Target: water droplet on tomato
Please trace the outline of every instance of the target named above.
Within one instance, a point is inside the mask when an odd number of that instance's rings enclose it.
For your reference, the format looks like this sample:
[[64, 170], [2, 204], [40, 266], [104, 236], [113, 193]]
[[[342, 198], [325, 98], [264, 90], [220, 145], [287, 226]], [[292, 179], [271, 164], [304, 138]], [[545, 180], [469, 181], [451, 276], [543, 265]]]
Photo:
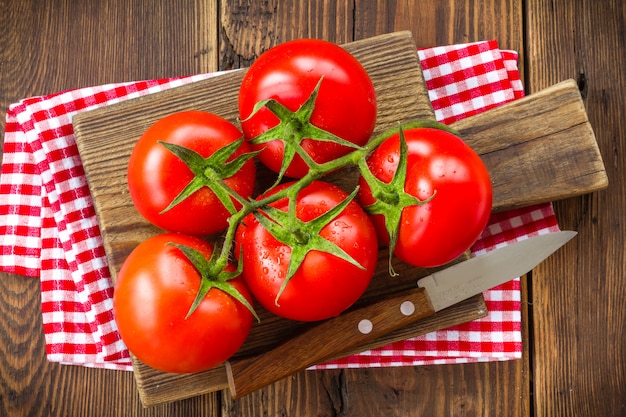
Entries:
[[343, 221], [339, 220], [338, 220], [334, 222], [334, 226], [342, 228], [342, 229], [351, 228], [351, 226], [347, 223]]

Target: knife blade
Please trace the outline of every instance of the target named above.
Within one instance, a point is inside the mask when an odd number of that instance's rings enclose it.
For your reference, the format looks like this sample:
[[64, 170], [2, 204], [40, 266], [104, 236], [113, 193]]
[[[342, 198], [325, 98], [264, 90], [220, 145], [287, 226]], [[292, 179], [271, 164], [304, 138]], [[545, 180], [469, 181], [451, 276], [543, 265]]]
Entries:
[[525, 274], [552, 254], [576, 235], [575, 231], [561, 231], [528, 238], [488, 252], [434, 273], [417, 281], [417, 287], [362, 307], [345, 312], [338, 316], [319, 323], [263, 354], [231, 360], [225, 365], [231, 396], [238, 398], [311, 366], [334, 358], [342, 352], [346, 352], [377, 338], [435, 313], [470, 297]]

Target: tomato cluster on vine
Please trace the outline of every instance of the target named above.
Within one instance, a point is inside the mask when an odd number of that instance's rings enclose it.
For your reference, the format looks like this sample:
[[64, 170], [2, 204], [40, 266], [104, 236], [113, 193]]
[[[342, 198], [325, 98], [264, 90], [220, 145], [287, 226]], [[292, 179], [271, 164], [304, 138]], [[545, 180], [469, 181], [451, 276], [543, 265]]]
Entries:
[[[442, 265], [458, 257], [472, 245], [486, 225], [491, 209], [492, 190], [489, 175], [480, 158], [450, 128], [432, 121], [418, 121], [402, 124], [372, 138], [376, 124], [377, 104], [374, 84], [359, 61], [341, 47], [326, 41], [309, 39], [287, 42], [265, 52], [248, 70], [241, 83], [238, 102], [241, 128], [217, 115], [193, 109], [166, 116], [147, 129], [135, 146], [128, 164], [128, 191], [139, 214], [165, 232], [141, 243], [126, 260], [118, 274], [114, 292], [114, 310], [120, 334], [132, 353], [148, 365], [167, 372], [195, 372], [208, 369], [230, 358], [244, 342], [256, 316], [255, 301], [274, 314], [291, 320], [316, 321], [339, 315], [359, 299], [368, 286], [376, 270], [380, 245], [390, 246], [389, 272], [394, 276], [391, 255], [414, 266], [429, 267]], [[324, 179], [348, 166], [358, 167], [358, 187], [347, 191]], [[254, 195], [257, 161], [276, 174], [272, 186], [258, 196]], [[222, 234], [219, 244], [209, 244], [204, 236]]]

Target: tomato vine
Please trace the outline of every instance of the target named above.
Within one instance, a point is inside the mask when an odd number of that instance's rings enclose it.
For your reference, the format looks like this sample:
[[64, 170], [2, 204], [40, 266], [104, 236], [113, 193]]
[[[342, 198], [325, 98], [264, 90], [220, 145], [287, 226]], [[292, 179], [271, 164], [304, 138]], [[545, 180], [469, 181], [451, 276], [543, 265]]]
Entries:
[[[303, 158], [310, 170], [290, 186], [272, 194], [256, 200], [246, 200], [226, 184], [223, 180], [233, 173], [233, 169], [219, 169], [217, 165], [229, 168], [245, 163], [249, 159], [254, 158], [259, 151], [241, 155], [232, 161], [227, 162], [237, 149], [235, 145], [228, 145], [217, 152], [219, 164], [211, 163], [210, 158], [204, 158], [181, 147], [167, 144], [162, 144], [190, 167], [196, 176], [171, 205], [178, 202], [198, 187], [209, 186], [231, 212], [226, 233], [222, 242], [219, 255], [210, 259], [212, 274], [220, 274], [227, 265], [233, 250], [236, 229], [245, 217], [252, 213], [272, 235], [292, 248], [293, 254], [290, 261], [288, 276], [281, 289], [281, 294], [289, 279], [293, 275], [308, 252], [312, 250], [325, 251], [361, 267], [357, 262], [335, 245], [319, 236], [319, 231], [334, 218], [355, 196], [358, 188], [336, 210], [332, 210], [307, 224], [296, 218], [295, 203], [298, 192], [313, 182], [328, 174], [349, 166], [356, 166], [372, 189], [378, 201], [366, 209], [372, 214], [381, 214], [385, 216], [387, 229], [391, 238], [389, 269], [391, 275], [395, 275], [391, 262], [393, 247], [402, 209], [411, 205], [420, 205], [429, 202], [432, 196], [425, 200], [420, 200], [404, 192], [404, 182], [406, 174], [406, 152], [401, 152], [398, 172], [393, 181], [387, 184], [375, 178], [370, 171], [366, 162], [368, 155], [390, 136], [405, 129], [428, 127], [440, 129], [455, 133], [448, 127], [435, 121], [421, 120], [399, 125], [380, 134], [361, 147], [353, 145], [354, 150], [331, 161], [318, 163], [309, 158]], [[282, 121], [270, 133], [252, 140], [262, 144], [268, 137], [285, 142], [286, 155], [306, 155], [300, 144], [303, 137], [335, 142], [345, 145], [343, 140], [310, 125], [306, 115], [310, 115], [319, 87], [319, 82], [311, 96], [297, 112], [291, 112], [272, 99], [259, 103], [254, 112], [267, 106]], [[289, 208], [286, 213], [273, 208], [269, 204], [285, 198], [289, 199]], [[292, 158], [286, 157], [274, 186], [280, 181]], [[293, 122], [294, 118], [298, 120], [299, 131], [283, 126]], [[237, 201], [242, 206], [238, 211], [227, 196]], [[190, 312], [196, 307], [195, 303]]]

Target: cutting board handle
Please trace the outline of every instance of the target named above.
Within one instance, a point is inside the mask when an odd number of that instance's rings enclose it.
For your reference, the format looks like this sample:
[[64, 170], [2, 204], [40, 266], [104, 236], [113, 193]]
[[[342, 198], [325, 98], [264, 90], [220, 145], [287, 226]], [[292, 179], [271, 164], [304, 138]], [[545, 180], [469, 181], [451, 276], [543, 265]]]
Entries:
[[499, 211], [555, 201], [603, 189], [608, 186], [608, 179], [596, 139], [586, 113], [583, 101], [575, 81], [570, 79], [559, 83], [533, 94], [471, 117], [456, 122], [451, 125], [461, 136], [482, 158], [490, 173], [493, 185], [493, 210]]

